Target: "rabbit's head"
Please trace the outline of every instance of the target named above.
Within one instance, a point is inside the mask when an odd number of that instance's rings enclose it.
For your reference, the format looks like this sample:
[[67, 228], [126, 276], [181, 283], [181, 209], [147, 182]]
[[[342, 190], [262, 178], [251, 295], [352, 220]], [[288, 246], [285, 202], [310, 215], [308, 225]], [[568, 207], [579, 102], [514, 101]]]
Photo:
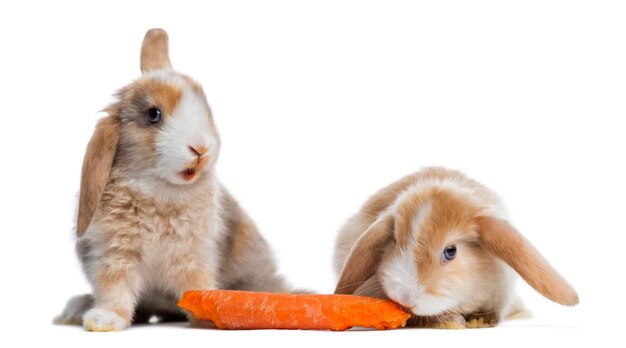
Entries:
[[337, 284], [336, 293], [370, 294], [379, 292], [409, 309], [416, 315], [431, 316], [452, 312], [460, 312], [476, 303], [477, 299], [482, 299], [507, 295], [513, 282], [507, 271], [512, 268], [535, 289], [550, 300], [566, 305], [578, 304], [578, 296], [575, 291], [546, 261], [530, 243], [499, 213], [483, 204], [475, 191], [450, 184], [411, 188], [401, 193], [390, 207], [364, 232], [351, 249]]

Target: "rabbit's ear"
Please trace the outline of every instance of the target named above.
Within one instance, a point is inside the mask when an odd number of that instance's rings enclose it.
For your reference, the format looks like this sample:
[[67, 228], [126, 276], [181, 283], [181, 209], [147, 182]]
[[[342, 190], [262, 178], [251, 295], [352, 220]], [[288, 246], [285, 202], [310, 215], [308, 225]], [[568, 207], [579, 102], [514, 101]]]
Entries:
[[387, 215], [373, 223], [360, 237], [351, 249], [349, 254], [345, 262], [338, 282], [335, 290], [335, 294], [353, 294], [362, 284], [376, 273], [376, 268], [387, 245], [393, 237], [394, 221], [392, 215]]
[[79, 202], [77, 222], [77, 232], [78, 238], [82, 236], [89, 225], [98, 206], [105, 186], [108, 181], [117, 148], [118, 138], [119, 120], [117, 116], [112, 114], [101, 119], [98, 123], [89, 143], [84, 157], [81, 178]]
[[573, 288], [543, 257], [510, 223], [504, 220], [488, 217], [480, 217], [478, 221], [479, 225], [479, 233], [481, 246], [504, 261], [519, 273], [524, 280], [537, 291], [547, 298], [562, 305], [572, 306], [578, 304], [579, 300], [577, 293]]
[[146, 31], [141, 50], [140, 67], [143, 75], [151, 71], [156, 70], [171, 69], [172, 67], [169, 59], [168, 36], [165, 30], [157, 28]]

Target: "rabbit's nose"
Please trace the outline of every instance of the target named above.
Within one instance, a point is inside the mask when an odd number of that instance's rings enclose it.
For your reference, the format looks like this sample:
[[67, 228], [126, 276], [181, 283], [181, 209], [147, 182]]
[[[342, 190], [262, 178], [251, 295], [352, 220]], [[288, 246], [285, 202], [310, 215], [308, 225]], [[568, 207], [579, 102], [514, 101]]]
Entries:
[[200, 157], [203, 155], [208, 151], [207, 147], [202, 145], [198, 146], [191, 146], [190, 144], [189, 148], [192, 152], [193, 153], [199, 157]]

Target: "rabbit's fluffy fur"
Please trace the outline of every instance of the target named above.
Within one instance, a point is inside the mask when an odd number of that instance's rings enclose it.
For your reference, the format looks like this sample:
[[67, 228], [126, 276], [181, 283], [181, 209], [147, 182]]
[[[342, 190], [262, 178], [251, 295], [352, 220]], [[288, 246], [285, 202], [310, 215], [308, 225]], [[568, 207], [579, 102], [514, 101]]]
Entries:
[[93, 295], [78, 296], [71, 299], [65, 310], [55, 321], [62, 323], [82, 323], [88, 331], [122, 330], [134, 322], [145, 321], [154, 315], [164, 320], [185, 319], [184, 313], [175, 305], [183, 292], [192, 289], [232, 289], [277, 292], [285, 292], [290, 290], [281, 277], [276, 275], [276, 268], [268, 245], [251, 220], [216, 177], [214, 167], [219, 151], [220, 142], [212, 115], [201, 87], [189, 77], [172, 70], [169, 60], [167, 35], [163, 30], [153, 29], [146, 34], [142, 48], [141, 65], [143, 76], [118, 92], [117, 102], [107, 108], [108, 115], [100, 120], [87, 148], [83, 165], [77, 224], [77, 251], [84, 270], [93, 288]]
[[[335, 292], [390, 298], [414, 313], [412, 325], [432, 327], [470, 327], [495, 325], [500, 319], [523, 310], [523, 305], [513, 294], [515, 270], [539, 292], [551, 300], [566, 305], [578, 304], [578, 296], [575, 291], [515, 229], [507, 220], [505, 209], [499, 198], [490, 190], [459, 172], [441, 168], [428, 168], [403, 178], [379, 191], [366, 202], [358, 213], [348, 220], [338, 235], [335, 252], [335, 269], [340, 276]], [[444, 251], [451, 247], [455, 254], [447, 260]]]

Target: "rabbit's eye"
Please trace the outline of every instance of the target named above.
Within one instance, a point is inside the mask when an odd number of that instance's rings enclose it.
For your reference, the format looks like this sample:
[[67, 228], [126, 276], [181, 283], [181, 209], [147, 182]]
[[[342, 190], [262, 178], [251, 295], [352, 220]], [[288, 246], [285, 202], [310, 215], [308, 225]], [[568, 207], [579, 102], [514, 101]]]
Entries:
[[446, 246], [443, 252], [442, 257], [443, 263], [446, 263], [450, 261], [455, 258], [457, 249], [455, 245], [448, 245], [450, 246]]
[[150, 123], [155, 124], [160, 122], [161, 120], [161, 111], [157, 108], [150, 108], [147, 113], [147, 117]]

